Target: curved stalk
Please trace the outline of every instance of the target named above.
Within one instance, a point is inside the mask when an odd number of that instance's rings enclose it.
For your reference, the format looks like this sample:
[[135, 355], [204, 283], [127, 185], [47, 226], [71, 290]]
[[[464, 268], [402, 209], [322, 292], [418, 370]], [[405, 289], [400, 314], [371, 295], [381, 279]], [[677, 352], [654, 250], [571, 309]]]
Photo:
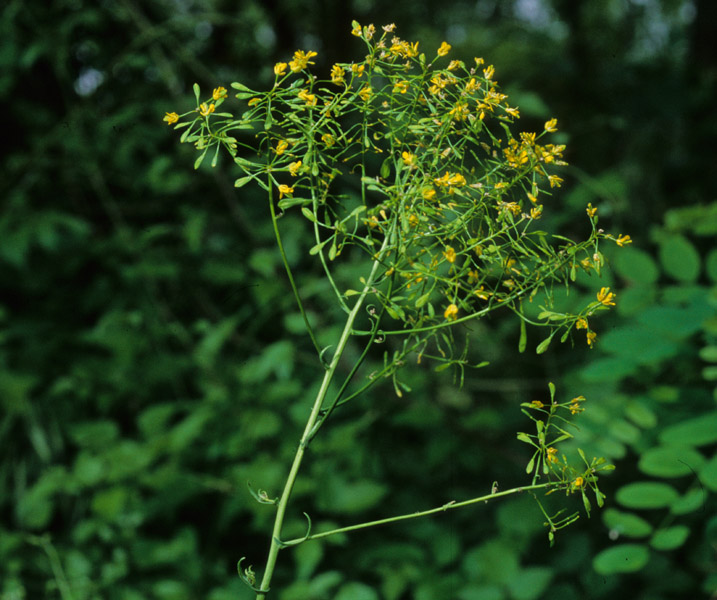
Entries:
[[494, 499], [528, 491], [532, 491], [558, 485], [560, 485], [554, 482], [547, 482], [549, 483], [538, 484], [514, 488], [501, 492], [497, 492], [463, 501], [459, 502], [451, 501], [439, 507], [423, 511], [404, 514], [327, 531], [284, 542], [288, 545], [294, 545], [301, 542], [323, 538], [333, 535], [344, 533], [405, 520], [427, 516], [440, 513], [449, 510], [460, 508], [482, 502], [487, 502]]
[[[269, 553], [260, 589], [265, 591], [257, 593], [256, 600], [264, 600], [272, 579], [279, 551], [283, 544], [281, 540], [281, 533], [288, 504], [310, 437], [318, 418], [330, 384], [335, 374], [340, 359], [353, 330], [353, 324], [367, 296], [371, 291], [380, 264], [380, 260], [375, 260], [362, 291], [350, 312], [331, 361], [324, 376], [322, 383], [315, 399], [281, 496], [277, 508]], [[390, 236], [386, 236], [381, 249], [378, 254], [382, 255], [389, 243]]]

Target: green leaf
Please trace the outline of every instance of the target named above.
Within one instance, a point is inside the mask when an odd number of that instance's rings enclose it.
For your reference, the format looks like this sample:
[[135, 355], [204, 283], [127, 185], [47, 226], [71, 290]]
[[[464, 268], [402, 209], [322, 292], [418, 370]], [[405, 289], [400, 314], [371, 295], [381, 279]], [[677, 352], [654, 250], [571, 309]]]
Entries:
[[717, 410], [713, 412], [703, 415], [669, 426], [662, 430], [659, 436], [659, 440], [664, 444], [679, 444], [693, 446], [700, 446], [717, 442]]
[[695, 511], [703, 507], [706, 499], [706, 491], [700, 487], [693, 487], [687, 491], [684, 495], [671, 504], [670, 511], [672, 514], [679, 515], [687, 514]]
[[425, 305], [428, 300], [430, 296], [430, 292], [424, 294], [417, 299], [415, 303], [416, 308], [420, 308]]
[[679, 496], [678, 492], [671, 486], [665, 483], [648, 481], [649, 482], [636, 482], [628, 484], [618, 489], [615, 497], [617, 502], [628, 508], [643, 509], [652, 509], [663, 508], [671, 505]]
[[252, 175], [250, 175], [235, 180], [234, 185], [234, 187], [238, 188], [242, 187], [251, 181], [256, 176]]
[[327, 482], [318, 501], [317, 502], [323, 510], [329, 510], [333, 512], [352, 514], [362, 512], [379, 504], [388, 491], [385, 485], [371, 480], [362, 480], [350, 482], [334, 474]]
[[683, 545], [690, 533], [689, 528], [683, 525], [677, 525], [670, 527], [657, 530], [650, 541], [650, 545], [657, 550], [665, 551], [675, 549]]
[[695, 282], [699, 276], [701, 265], [700, 257], [698, 252], [695, 248], [684, 236], [678, 235], [666, 235], [664, 233], [660, 239], [659, 257], [665, 272], [678, 281], [689, 282]]
[[199, 157], [195, 160], [194, 167], [195, 170], [199, 168], [199, 167], [202, 163], [206, 155], [209, 148], [207, 147]]
[[593, 560], [593, 567], [596, 572], [602, 575], [610, 575], [618, 573], [627, 573], [639, 571], [646, 565], [649, 559], [649, 552], [647, 546], [636, 544], [623, 544], [601, 551]]
[[312, 211], [307, 207], [302, 207], [301, 211], [304, 216], [309, 220], [312, 222], [316, 223], [318, 222], [316, 217]]
[[620, 535], [633, 538], [646, 537], [654, 530], [651, 524], [635, 514], [616, 510], [612, 508], [607, 508], [602, 514], [603, 521], [606, 527]]
[[520, 571], [518, 576], [509, 580], [508, 585], [510, 592], [510, 597], [514, 600], [536, 600], [544, 597], [543, 594], [550, 583], [554, 573], [553, 569], [545, 567], [524, 567]]
[[390, 168], [392, 159], [389, 155], [382, 163], [380, 170], [380, 176], [385, 179], [389, 178], [390, 172]]
[[536, 354], [541, 354], [547, 351], [548, 347], [549, 347], [553, 337], [553, 335], [551, 335], [540, 343], [537, 347], [536, 350]]
[[652, 283], [656, 282], [659, 276], [659, 270], [653, 258], [645, 251], [639, 249], [628, 247], [619, 249], [614, 262], [617, 273], [626, 279], [633, 282], [640, 283]]
[[704, 486], [713, 492], [717, 492], [717, 454], [715, 454], [703, 467], [699, 472], [699, 477]]
[[313, 246], [309, 251], [309, 255], [314, 255], [318, 254], [323, 247], [324, 246], [331, 240], [329, 239], [328, 239]]
[[655, 477], [672, 478], [693, 474], [704, 464], [704, 457], [697, 451], [688, 447], [662, 446], [647, 450], [641, 456], [637, 467], [644, 473]]
[[357, 582], [350, 582], [341, 586], [338, 592], [334, 597], [334, 600], [380, 600], [377, 592], [365, 584]]
[[520, 336], [518, 348], [520, 353], [524, 353], [527, 345], [527, 334], [525, 321], [522, 319], [520, 319]]
[[287, 197], [281, 199], [278, 203], [279, 208], [284, 209], [299, 205], [307, 205], [312, 203], [312, 200], [308, 198], [291, 198]]

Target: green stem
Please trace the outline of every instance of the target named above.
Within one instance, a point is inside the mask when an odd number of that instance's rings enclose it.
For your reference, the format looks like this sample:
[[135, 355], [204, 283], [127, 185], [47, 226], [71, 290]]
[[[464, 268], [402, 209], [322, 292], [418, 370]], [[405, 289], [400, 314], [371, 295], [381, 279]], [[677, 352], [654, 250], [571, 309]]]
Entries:
[[487, 502], [494, 499], [528, 491], [531, 491], [557, 485], [553, 482], [546, 483], [515, 488], [501, 492], [497, 492], [463, 501], [459, 502], [450, 502], [439, 507], [423, 511], [405, 514], [387, 518], [358, 524], [311, 535], [307, 537], [287, 541], [286, 545], [297, 544], [303, 541], [314, 540], [338, 534], [415, 518], [427, 516], [458, 508], [460, 508], [482, 502]]
[[[263, 578], [259, 589], [264, 590], [256, 595], [256, 600], [264, 600], [272, 579], [279, 551], [282, 545], [281, 538], [281, 533], [287, 507], [310, 436], [318, 418], [325, 398], [341, 357], [348, 341], [352, 334], [353, 324], [366, 297], [371, 291], [380, 264], [380, 260], [375, 260], [373, 266], [362, 291], [348, 316], [342, 333], [330, 364], [327, 369], [316, 397], [297, 450], [278, 505], [272, 535], [272, 539]], [[386, 236], [378, 257], [382, 255], [389, 243], [390, 236]]]
[[272, 191], [273, 187], [270, 180], [267, 186], [268, 190], [270, 211], [273, 228], [279, 251], [295, 298], [306, 327], [307, 331], [319, 357], [321, 357], [321, 348], [316, 339], [294, 280], [293, 275], [286, 256], [278, 226], [277, 218], [272, 195]]

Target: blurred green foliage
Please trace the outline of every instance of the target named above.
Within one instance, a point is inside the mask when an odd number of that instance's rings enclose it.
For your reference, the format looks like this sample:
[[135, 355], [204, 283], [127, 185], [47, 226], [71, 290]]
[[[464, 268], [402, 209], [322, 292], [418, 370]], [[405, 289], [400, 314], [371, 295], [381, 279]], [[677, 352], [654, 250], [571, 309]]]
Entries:
[[[282, 560], [277, 577], [282, 599], [453, 599], [699, 598], [717, 591], [716, 440], [717, 278], [715, 167], [717, 58], [711, 30], [717, 5], [709, 0], [478, 2], [285, 0], [247, 1], [56, 0], [46, 3], [7, 0], [0, 13], [0, 118], [4, 140], [0, 228], [0, 598], [223, 600], [249, 597], [236, 576], [235, 561], [242, 554], [258, 566], [265, 555], [272, 508], [254, 503], [245, 483], [277, 493], [304, 419], [316, 374], [306, 370], [308, 347], [275, 254], [263, 199], [231, 187], [235, 174], [224, 166], [192, 173], [192, 149], [178, 147], [161, 119], [165, 111], [189, 109], [193, 81], [207, 88], [237, 80], [260, 85], [272, 79], [271, 66], [298, 48], [318, 49], [321, 69], [347, 54], [349, 22], [397, 23], [401, 36], [437, 46], [446, 38], [460, 57], [486, 56], [529, 125], [557, 116], [571, 156], [560, 212], [550, 225], [570, 236], [591, 201], [612, 231], [630, 234], [636, 243], [615, 253], [605, 279], [581, 281], [585, 295], [606, 284], [618, 292], [617, 316], [600, 324], [597, 349], [587, 352], [582, 339], [517, 359], [518, 332], [510, 320], [493, 319], [470, 330], [478, 358], [492, 362], [455, 391], [449, 374], [413, 367], [409, 393], [399, 400], [388, 386], [368, 405], [349, 410], [317, 439], [297, 488], [287, 535], [304, 533], [304, 510], [323, 528], [352, 523], [357, 511], [372, 517], [421, 509], [489, 490], [492, 482], [517, 486], [527, 458], [513, 435], [524, 425], [516, 403], [543, 396], [547, 379], [588, 398], [580, 429], [598, 455], [607, 455], [619, 468], [604, 483], [609, 508], [561, 533], [551, 552], [531, 499], [521, 498], [420, 522], [409, 529], [398, 525], [297, 548]], [[334, 322], [299, 219], [286, 215], [284, 241], [321, 340], [332, 338]]]

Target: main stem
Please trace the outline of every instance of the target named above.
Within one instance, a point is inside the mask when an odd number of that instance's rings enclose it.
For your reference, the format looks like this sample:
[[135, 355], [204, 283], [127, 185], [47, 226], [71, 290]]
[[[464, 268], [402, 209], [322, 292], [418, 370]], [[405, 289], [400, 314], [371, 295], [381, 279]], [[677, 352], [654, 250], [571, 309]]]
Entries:
[[323, 403], [339, 362], [352, 331], [354, 322], [365, 300], [373, 285], [384, 251], [388, 244], [389, 237], [387, 234], [362, 291], [347, 318], [346, 323], [313, 405], [281, 496], [278, 505], [272, 534], [272, 538], [263, 578], [259, 589], [264, 591], [257, 593], [256, 600], [264, 600], [269, 589], [281, 544], [281, 533], [288, 504], [311, 433], [318, 418]]

